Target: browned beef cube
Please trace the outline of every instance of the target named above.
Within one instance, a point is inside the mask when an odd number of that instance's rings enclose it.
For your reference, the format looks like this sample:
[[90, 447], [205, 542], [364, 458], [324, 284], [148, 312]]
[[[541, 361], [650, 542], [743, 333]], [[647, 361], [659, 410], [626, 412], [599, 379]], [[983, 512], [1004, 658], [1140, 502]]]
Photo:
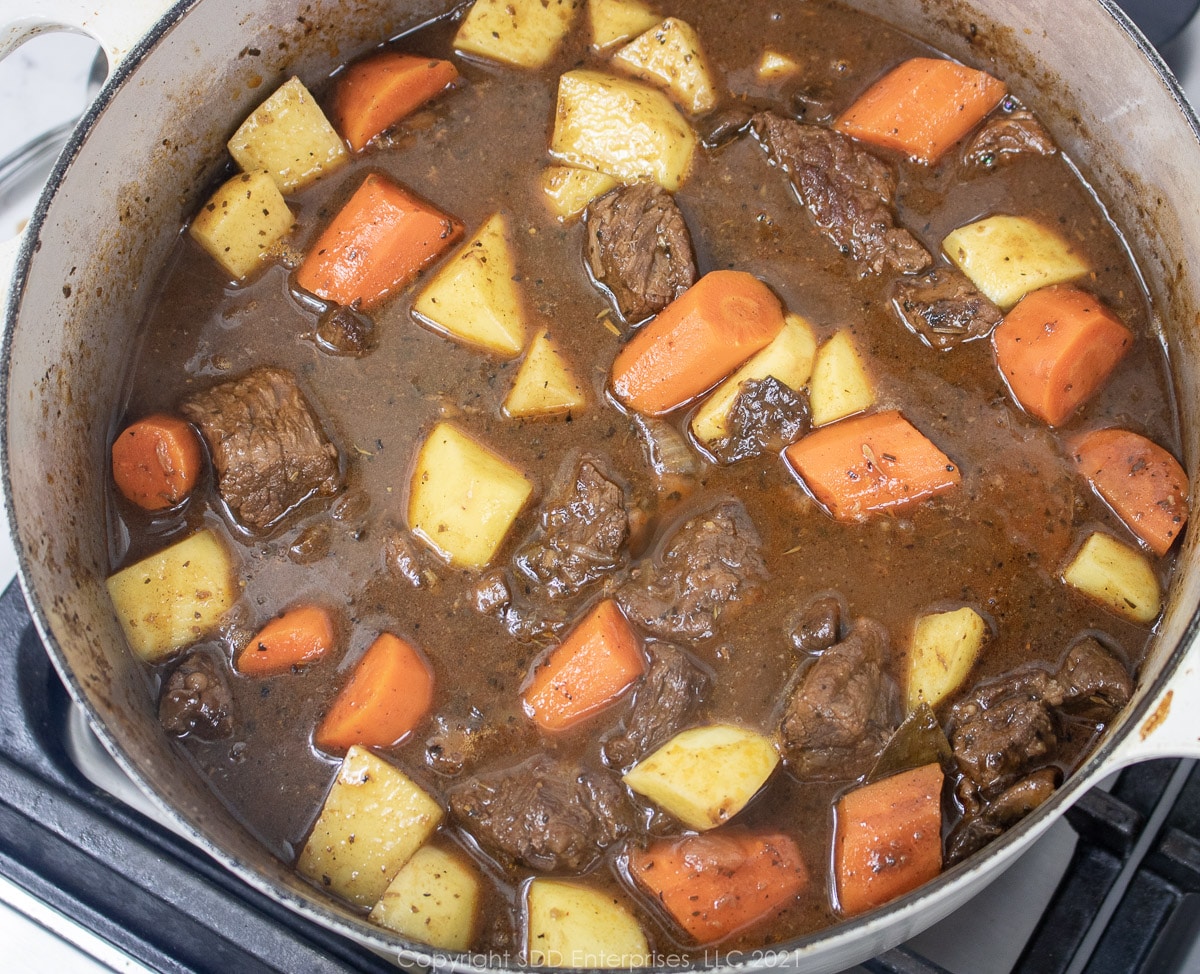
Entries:
[[765, 111], [754, 117], [753, 130], [773, 162], [789, 174], [794, 189], [816, 224], [846, 255], [863, 264], [864, 272], [880, 274], [887, 266], [903, 273], [914, 273], [929, 267], [933, 258], [908, 230], [897, 227], [891, 205], [895, 197], [896, 177], [883, 161], [858, 146], [852, 139], [819, 125], [806, 124]]
[[208, 653], [197, 651], [184, 657], [172, 671], [165, 682], [159, 706], [160, 723], [168, 733], [181, 737], [191, 735], [204, 740], [214, 740], [227, 737], [232, 733], [233, 725], [232, 693], [222, 666]]
[[202, 430], [216, 470], [218, 491], [233, 517], [250, 531], [264, 531], [312, 495], [332, 495], [342, 484], [337, 448], [325, 436], [290, 372], [272, 368], [259, 368], [237, 379], [230, 380], [189, 398], [182, 405], [182, 412]]
[[992, 117], [979, 131], [964, 150], [963, 157], [968, 163], [990, 167], [1022, 154], [1052, 155], [1058, 150], [1051, 136], [1031, 112], [1020, 108]]
[[858, 619], [845, 639], [824, 651], [805, 672], [789, 695], [780, 728], [788, 768], [797, 778], [813, 780], [852, 780], [864, 774], [876, 760], [896, 728], [894, 687], [883, 671], [889, 637], [883, 626], [870, 619]]
[[633, 824], [633, 812], [622, 787], [607, 775], [556, 762], [541, 754], [516, 767], [472, 778], [450, 793], [450, 809], [456, 818], [490, 854], [505, 866], [515, 863], [541, 871], [584, 871], [598, 859], [605, 848], [629, 832]]
[[637, 323], [658, 312], [694, 283], [696, 274], [690, 237], [682, 215], [671, 196], [656, 184], [641, 183], [614, 190], [590, 204], [587, 211], [587, 262], [594, 279], [611, 294], [620, 313], [629, 323]]
[[729, 436], [710, 445], [711, 452], [721, 462], [730, 463], [778, 452], [807, 432], [810, 426], [810, 413], [807, 394], [793, 390], [769, 375], [765, 379], [744, 381], [731, 407], [727, 424]]
[[1002, 319], [1002, 312], [961, 273], [947, 268], [938, 268], [923, 276], [897, 281], [893, 291], [893, 305], [903, 323], [931, 347], [944, 349], [978, 338], [986, 337]]

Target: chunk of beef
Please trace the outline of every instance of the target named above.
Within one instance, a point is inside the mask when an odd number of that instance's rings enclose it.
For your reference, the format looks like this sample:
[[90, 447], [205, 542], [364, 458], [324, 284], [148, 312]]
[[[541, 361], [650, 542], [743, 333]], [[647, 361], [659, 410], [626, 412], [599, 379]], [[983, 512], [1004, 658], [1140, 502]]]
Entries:
[[408, 532], [393, 525], [387, 530], [382, 543], [382, 561], [389, 574], [405, 581], [415, 588], [425, 587], [437, 578], [427, 568], [422, 551], [413, 541]]
[[489, 720], [478, 708], [462, 705], [448, 713], [437, 714], [433, 722], [433, 729], [425, 741], [425, 761], [431, 769], [448, 776], [455, 776], [489, 759], [533, 744], [533, 734], [527, 722], [514, 713]]
[[168, 733], [180, 737], [192, 735], [204, 740], [215, 740], [227, 737], [232, 733], [233, 721], [232, 694], [226, 676], [218, 662], [209, 653], [197, 651], [186, 655], [172, 671], [166, 681], [159, 705], [159, 721]]
[[988, 120], [964, 149], [963, 156], [966, 163], [991, 167], [1021, 154], [1052, 155], [1056, 153], [1057, 148], [1051, 136], [1032, 113], [1024, 109], [1017, 108], [1009, 112], [998, 115]]
[[624, 770], [665, 742], [681, 729], [702, 700], [710, 685], [710, 677], [684, 650], [667, 643], [656, 643], [649, 646], [650, 666], [634, 693], [631, 708], [620, 730], [604, 739], [602, 749], [605, 761], [611, 767]]
[[943, 349], [989, 335], [1003, 317], [1000, 310], [960, 272], [947, 268], [937, 268], [920, 277], [898, 280], [893, 289], [893, 305], [904, 325], [931, 347]]
[[897, 726], [894, 688], [883, 669], [888, 645], [888, 632], [874, 620], [859, 619], [844, 640], [826, 650], [805, 672], [790, 693], [780, 727], [787, 765], [796, 778], [812, 780], [849, 780], [863, 775], [877, 759]]
[[342, 482], [337, 449], [328, 440], [290, 373], [275, 368], [259, 368], [237, 379], [227, 381], [182, 402], [181, 411], [202, 430], [216, 469], [218, 491], [231, 514], [241, 525], [253, 531], [263, 531], [311, 496], [335, 494]]
[[542, 509], [539, 533], [516, 555], [516, 563], [523, 572], [542, 586], [552, 599], [569, 596], [622, 564], [624, 546], [629, 533], [629, 521], [623, 489], [601, 471], [600, 461], [584, 456]]
[[702, 145], [707, 149], [717, 149], [737, 138], [749, 128], [753, 117], [753, 111], [744, 105], [735, 104], [723, 107], [705, 119], [700, 134]]
[[908, 230], [896, 226], [892, 205], [897, 181], [891, 169], [880, 159], [860, 148], [853, 140], [822, 126], [806, 124], [765, 111], [754, 117], [753, 129], [774, 163], [787, 172], [802, 204], [808, 209], [818, 227], [846, 254], [863, 265], [864, 273], [881, 273], [887, 266], [903, 273], [915, 273], [929, 267], [933, 258]]
[[950, 739], [959, 769], [974, 783], [984, 801], [992, 797], [1017, 778], [1051, 761], [1056, 753], [1058, 740], [1055, 717], [1051, 709], [1063, 702], [1062, 688], [1049, 673], [1041, 669], [1033, 669], [1010, 675], [978, 688], [971, 695], [955, 704], [951, 712], [952, 729]]
[[948, 863], [956, 863], [977, 851], [1034, 810], [1052, 795], [1060, 782], [1060, 772], [1055, 767], [1045, 767], [1016, 781], [989, 802], [983, 803], [973, 794], [970, 786], [958, 790], [967, 812], [947, 837], [946, 858]]
[[497, 861], [547, 871], [582, 871], [594, 864], [605, 848], [628, 833], [633, 826], [633, 811], [620, 784], [606, 775], [564, 764], [540, 755], [516, 767], [475, 777], [450, 792], [450, 807], [453, 815]]
[[594, 280], [609, 291], [621, 315], [629, 322], [636, 323], [658, 312], [694, 283], [696, 274], [690, 237], [683, 217], [670, 194], [654, 183], [640, 183], [613, 190], [591, 203], [586, 212], [587, 232], [586, 259]]
[[360, 357], [372, 351], [376, 345], [374, 326], [370, 318], [349, 307], [335, 304], [320, 316], [315, 334], [316, 343], [323, 351], [334, 355]]
[[799, 613], [790, 635], [792, 645], [803, 654], [810, 655], [819, 655], [838, 643], [841, 637], [840, 632], [841, 603], [835, 595], [820, 596], [811, 602]]
[[729, 437], [710, 445], [711, 452], [722, 462], [729, 463], [778, 452], [801, 436], [810, 428], [810, 412], [807, 397], [768, 375], [766, 379], [743, 382], [732, 405], [727, 424]]
[[761, 554], [760, 538], [741, 502], [727, 499], [704, 513], [691, 517], [675, 530], [659, 556], [650, 564], [642, 564], [616, 595], [627, 617], [650, 633], [663, 639], [683, 639], [695, 641], [711, 638], [716, 632], [719, 619], [759, 592], [769, 575]]
[[1100, 720], [1107, 720], [1129, 701], [1133, 688], [1131, 678], [1124, 664], [1092, 637], [1086, 637], [1071, 648], [1058, 672], [1057, 679], [1062, 688], [1064, 708], [1074, 713]]

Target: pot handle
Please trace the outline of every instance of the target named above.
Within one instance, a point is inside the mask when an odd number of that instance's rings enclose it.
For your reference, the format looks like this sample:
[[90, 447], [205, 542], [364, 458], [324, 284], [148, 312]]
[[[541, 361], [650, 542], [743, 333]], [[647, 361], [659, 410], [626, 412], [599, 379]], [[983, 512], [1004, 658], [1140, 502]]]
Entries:
[[1160, 690], [1138, 725], [1129, 730], [1110, 758], [1113, 770], [1134, 763], [1157, 758], [1177, 757], [1200, 758], [1200, 645], [1194, 645], [1180, 661], [1177, 668]]
[[137, 43], [172, 6], [172, 0], [124, 0], [120, 3], [97, 2], [93, 0], [39, 0], [35, 11], [24, 12], [0, 26], [0, 60], [6, 57], [31, 38], [43, 33], [63, 30], [83, 33], [95, 38], [105, 52], [110, 74], [119, 62], [125, 58]]

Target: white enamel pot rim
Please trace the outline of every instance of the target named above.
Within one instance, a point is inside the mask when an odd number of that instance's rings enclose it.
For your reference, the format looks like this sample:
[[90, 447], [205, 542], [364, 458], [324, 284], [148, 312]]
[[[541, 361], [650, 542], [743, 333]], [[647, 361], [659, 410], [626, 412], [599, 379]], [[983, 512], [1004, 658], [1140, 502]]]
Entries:
[[[133, 350], [140, 295], [182, 221], [213, 174], [223, 135], [295, 60], [311, 66], [314, 78], [438, 5], [436, 0], [291, 3], [287, 0], [186, 0], [168, 8], [154, 0], [100, 6], [81, 0], [43, 0], [36, 15], [11, 13], [0, 3], [0, 58], [44, 30], [74, 29], [96, 36], [110, 59], [113, 74], [62, 155], [25, 234], [0, 248], [0, 287], [5, 288], [5, 329], [0, 375], [3, 386], [3, 485], [26, 597], [55, 666], [119, 763], [178, 827], [247, 882], [308, 917], [391, 955], [454, 969], [502, 970], [518, 966], [513, 958], [429, 955], [421, 947], [402, 944], [311, 890], [241, 828], [164, 739], [139, 670], [129, 662], [102, 586], [108, 562], [102, 503], [106, 445], [119, 405], [111, 391]], [[1184, 421], [1184, 459], [1195, 483], [1200, 455], [1200, 280], [1200, 230], [1180, 221], [1200, 211], [1185, 177], [1200, 170], [1198, 120], [1161, 60], [1122, 13], [1106, 0], [1070, 0], [1047, 9], [1015, 0], [976, 0], [975, 4], [854, 0], [856, 5], [896, 22], [964, 60], [995, 61], [1015, 86], [1058, 92], [1080, 112], [1033, 97], [1061, 145], [1088, 168], [1123, 228], [1139, 227], [1133, 234], [1172, 360]], [[996, 875], [1039, 836], [1088, 788], [1127, 763], [1163, 756], [1200, 756], [1199, 551], [1189, 535], [1180, 554], [1177, 585], [1164, 616], [1158, 648], [1142, 670], [1137, 698], [1082, 769], [1039, 810], [979, 855], [889, 906], [785, 946], [767, 958], [694, 951], [686, 965], [664, 959], [661, 966], [730, 970], [776, 965], [830, 973], [886, 950], [943, 917]], [[1037, 55], [1056, 35], [1027, 19], [1053, 18], [1057, 28], [1104, 46], [1092, 76], [1072, 58], [1071, 42], [1057, 47], [1061, 75], [1041, 69]], [[209, 103], [220, 102], [220, 119], [206, 118]], [[258, 41], [281, 36], [280, 52]]]

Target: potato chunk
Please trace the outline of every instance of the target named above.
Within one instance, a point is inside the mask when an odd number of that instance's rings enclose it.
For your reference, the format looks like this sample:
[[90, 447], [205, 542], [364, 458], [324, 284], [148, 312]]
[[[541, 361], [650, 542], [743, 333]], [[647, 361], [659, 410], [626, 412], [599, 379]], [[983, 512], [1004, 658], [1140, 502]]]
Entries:
[[448, 423], [439, 423], [420, 448], [412, 478], [408, 513], [410, 529], [455, 566], [478, 568], [486, 566], [491, 560], [532, 491], [533, 484], [511, 463]]
[[239, 174], [221, 185], [190, 223], [189, 233], [233, 278], [241, 280], [247, 277], [264, 264], [269, 250], [286, 235], [294, 223], [294, 217], [270, 174], [264, 170]]
[[592, 49], [601, 51], [643, 33], [661, 20], [661, 16], [637, 0], [588, 0], [588, 9], [592, 38]]
[[791, 57], [769, 49], [762, 54], [756, 69], [756, 75], [760, 81], [774, 81], [788, 78], [800, 72], [802, 68], [798, 62]]
[[417, 317], [449, 337], [506, 357], [513, 357], [522, 351], [526, 331], [524, 305], [515, 281], [516, 270], [505, 217], [498, 212], [485, 221], [476, 234], [448, 259], [413, 302], [412, 311]]
[[634, 76], [664, 88], [676, 103], [694, 115], [706, 113], [716, 105], [717, 97], [708, 65], [697, 34], [689, 24], [676, 18], [667, 18], [632, 41], [613, 56], [613, 64]]
[[986, 622], [969, 606], [955, 610], [924, 615], [917, 620], [909, 652], [906, 694], [906, 706], [909, 714], [923, 703], [933, 707], [960, 686], [977, 659], [989, 631]]
[[349, 155], [341, 139], [308, 90], [297, 78], [292, 77], [245, 119], [228, 143], [228, 148], [235, 161], [246, 172], [267, 170], [282, 193], [295, 192], [348, 161]]
[[640, 82], [582, 68], [565, 73], [560, 77], [555, 122], [550, 151], [556, 159], [569, 165], [599, 170], [626, 182], [652, 178], [669, 191], [675, 192], [689, 171], [697, 139], [692, 129], [665, 94]]
[[813, 367], [810, 389], [810, 401], [813, 427], [819, 427], [870, 408], [875, 400], [874, 389], [863, 362], [848, 333], [840, 330], [817, 351]]
[[445, 950], [467, 951], [471, 944], [476, 924], [481, 885], [477, 871], [460, 857], [435, 846], [427, 845], [417, 850], [400, 870], [372, 909], [369, 919], [412, 940]]
[[1090, 267], [1071, 245], [1051, 229], [1027, 218], [1007, 215], [996, 215], [959, 228], [947, 235], [942, 244], [943, 252], [994, 304], [1007, 311], [1029, 292], [1051, 285], [1069, 282], [1087, 273]]
[[131, 649], [148, 662], [158, 662], [210, 633], [237, 598], [233, 559], [225, 546], [209, 529], [204, 529], [116, 573], [107, 580], [107, 588]]
[[454, 39], [454, 47], [461, 52], [522, 68], [539, 68], [552, 58], [571, 27], [582, 0], [476, 0], [461, 25]]
[[770, 739], [752, 730], [728, 724], [716, 724], [684, 730], [641, 761], [622, 778], [633, 791], [653, 801], [688, 826], [700, 830], [714, 828], [736, 815], [762, 787], [779, 761], [778, 751]]
[[506, 414], [513, 418], [561, 415], [584, 408], [588, 399], [583, 386], [544, 328], [533, 340], [503, 405]]
[[592, 170], [561, 166], [551, 166], [543, 170], [538, 179], [550, 212], [561, 221], [572, 219], [581, 214], [592, 200], [606, 193], [617, 186], [619, 182], [610, 175]]
[[800, 316], [788, 313], [785, 317], [785, 326], [770, 344], [752, 357], [710, 395], [695, 413], [690, 423], [693, 436], [705, 447], [729, 436], [728, 422], [733, 405], [743, 383], [772, 377], [797, 392], [808, 383], [811, 375], [816, 347], [816, 339], [811, 325]]
[[443, 810], [437, 802], [400, 770], [356, 744], [348, 750], [318, 818], [297, 862], [298, 871], [316, 884], [362, 907], [371, 907], [378, 901], [401, 868], [431, 836], [443, 818]]
[[536, 877], [529, 885], [526, 896], [525, 957], [530, 966], [582, 968], [627, 968], [646, 966], [649, 950], [646, 936], [629, 908], [620, 898], [580, 884]]
[[1063, 573], [1063, 580], [1082, 594], [1117, 614], [1138, 623], [1149, 624], [1156, 619], [1161, 609], [1162, 595], [1160, 584], [1149, 561], [1138, 551], [1105, 534], [1096, 532], [1089, 537]]

